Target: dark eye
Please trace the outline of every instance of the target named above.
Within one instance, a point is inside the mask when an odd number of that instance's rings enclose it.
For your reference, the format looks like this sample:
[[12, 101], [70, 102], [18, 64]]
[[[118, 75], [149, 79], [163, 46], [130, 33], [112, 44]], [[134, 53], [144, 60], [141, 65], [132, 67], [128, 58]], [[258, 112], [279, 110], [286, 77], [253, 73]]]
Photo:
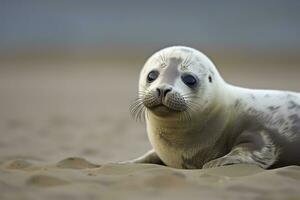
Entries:
[[197, 82], [197, 81], [196, 77], [190, 74], [186, 74], [181, 77], [182, 80], [187, 86], [192, 87], [196, 86]]
[[157, 71], [152, 71], [148, 74], [147, 79], [147, 81], [150, 83], [157, 79], [157, 78], [159, 74], [159, 72]]

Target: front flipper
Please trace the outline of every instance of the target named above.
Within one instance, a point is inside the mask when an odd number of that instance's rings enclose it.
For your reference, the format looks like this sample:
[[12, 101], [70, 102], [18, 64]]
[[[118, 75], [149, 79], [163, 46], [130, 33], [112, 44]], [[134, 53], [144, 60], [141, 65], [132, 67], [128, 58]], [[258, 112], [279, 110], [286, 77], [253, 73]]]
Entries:
[[158, 156], [154, 150], [153, 149], [149, 151], [145, 154], [140, 157], [137, 158], [132, 160], [120, 162], [121, 164], [132, 163], [145, 163], [154, 164], [165, 165], [162, 161]]
[[236, 143], [232, 149], [228, 154], [224, 156], [210, 161], [204, 164], [203, 168], [209, 168], [228, 165], [237, 164], [254, 164], [259, 166], [262, 168], [266, 169], [273, 165], [276, 160], [278, 156], [278, 151], [266, 132], [262, 131], [258, 132], [250, 132], [246, 131], [242, 134], [241, 134]]

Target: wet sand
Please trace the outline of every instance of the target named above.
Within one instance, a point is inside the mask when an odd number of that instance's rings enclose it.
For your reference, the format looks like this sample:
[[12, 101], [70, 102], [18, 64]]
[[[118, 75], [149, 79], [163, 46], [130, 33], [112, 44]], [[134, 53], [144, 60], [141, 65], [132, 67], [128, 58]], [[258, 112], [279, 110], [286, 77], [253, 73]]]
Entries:
[[[129, 114], [128, 108], [131, 101], [136, 95], [139, 68], [137, 64], [127, 65], [103, 63], [51, 62], [27, 62], [23, 63], [0, 63], [0, 129], [1, 133], [0, 146], [0, 199], [136, 199], [181, 199], [185, 198], [214, 199], [300, 199], [300, 167], [294, 166], [271, 170], [263, 170], [255, 166], [247, 165], [238, 165], [202, 170], [181, 170], [155, 165], [117, 165], [111, 163], [136, 157], [151, 148], [146, 135], [144, 125], [133, 121]], [[229, 82], [247, 87], [280, 89], [300, 91], [298, 78], [300, 73], [300, 69], [296, 64], [284, 67], [271, 65], [267, 66], [252, 65], [246, 66], [224, 66], [218, 67], [224, 78]]]

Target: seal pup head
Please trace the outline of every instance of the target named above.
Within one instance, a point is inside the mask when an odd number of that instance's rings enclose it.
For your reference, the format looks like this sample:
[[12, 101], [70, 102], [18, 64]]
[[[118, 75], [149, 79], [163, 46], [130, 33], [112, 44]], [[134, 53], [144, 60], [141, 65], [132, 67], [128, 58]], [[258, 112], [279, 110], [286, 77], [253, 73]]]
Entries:
[[161, 50], [152, 55], [146, 62], [140, 73], [139, 86], [139, 92], [137, 100], [131, 105], [131, 111], [136, 118], [141, 118], [144, 114], [145, 111], [152, 113], [157, 116], [166, 118], [170, 117], [190, 120], [195, 113], [200, 113], [206, 109], [213, 101], [215, 91], [218, 87], [218, 82], [223, 81], [211, 60], [200, 52], [192, 48], [181, 46], [173, 46]]

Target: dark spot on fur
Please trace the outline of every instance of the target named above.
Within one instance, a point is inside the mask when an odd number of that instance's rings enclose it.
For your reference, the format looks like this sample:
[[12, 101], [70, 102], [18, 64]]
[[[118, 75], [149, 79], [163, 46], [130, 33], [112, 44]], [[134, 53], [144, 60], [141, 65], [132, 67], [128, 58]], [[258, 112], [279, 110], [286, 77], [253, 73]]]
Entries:
[[234, 104], [234, 107], [237, 108], [241, 105], [241, 100], [239, 99], [237, 99]]
[[255, 108], [251, 107], [247, 109], [247, 114], [251, 116], [254, 121], [259, 124], [266, 123], [270, 123], [272, 119], [272, 115], [262, 111], [256, 110]]
[[293, 109], [300, 110], [300, 105], [295, 102], [292, 100], [291, 100], [287, 103], [289, 103], [288, 109]]
[[290, 115], [289, 118], [291, 121], [292, 119], [293, 124], [300, 124], [300, 117], [296, 114], [292, 114], [294, 115]]
[[276, 111], [281, 107], [279, 106], [270, 106], [267, 108], [271, 111]]
[[210, 76], [208, 77], [210, 84], [212, 81], [212, 77]]
[[292, 114], [294, 115], [290, 115], [288, 118], [292, 121], [292, 126], [290, 130], [293, 132], [291, 133], [299, 133], [300, 131], [300, 119], [299, 115], [295, 114]]
[[249, 113], [253, 111], [254, 109], [251, 107], [247, 109], [248, 114]]

